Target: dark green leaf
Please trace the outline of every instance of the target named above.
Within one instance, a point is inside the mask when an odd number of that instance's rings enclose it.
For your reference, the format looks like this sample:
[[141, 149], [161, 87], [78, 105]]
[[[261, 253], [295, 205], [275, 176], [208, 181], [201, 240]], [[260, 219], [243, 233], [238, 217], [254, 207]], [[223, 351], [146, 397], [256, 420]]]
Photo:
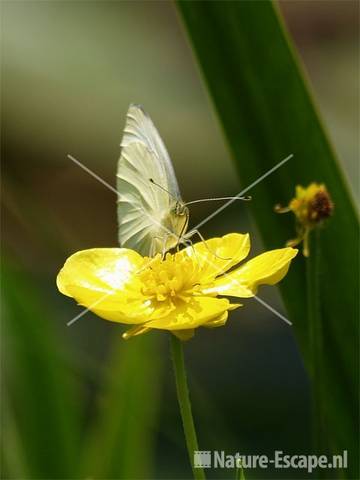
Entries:
[[[7, 394], [3, 407], [4, 423], [3, 452], [8, 478], [17, 478], [20, 472], [26, 473], [29, 478], [69, 478], [74, 476], [79, 447], [79, 433], [72, 381], [66, 366], [65, 353], [60, 349], [61, 342], [54, 328], [53, 315], [38, 297], [38, 292], [29, 279], [13, 267], [5, 266], [2, 270], [3, 310], [3, 349], [4, 381]], [[9, 451], [14, 448], [18, 451]]]
[[[327, 415], [327, 429], [321, 435], [327, 436], [332, 447], [337, 451], [348, 449], [350, 466], [345, 475], [353, 479], [357, 473], [356, 459], [357, 453], [356, 433], [357, 403], [357, 369], [358, 277], [354, 272], [358, 265], [358, 222], [350, 194], [333, 150], [325, 134], [292, 46], [272, 3], [268, 1], [208, 2], [179, 2], [178, 4], [237, 166], [244, 188], [292, 152], [295, 157], [252, 190], [253, 200], [251, 207], [266, 248], [282, 247], [286, 240], [295, 237], [293, 219], [273, 214], [273, 206], [278, 203], [287, 204], [293, 195], [296, 184], [306, 185], [312, 181], [325, 182], [335, 204], [335, 214], [321, 232], [320, 239], [321, 260], [320, 273], [320, 299], [323, 327], [324, 363], [322, 397], [320, 401]], [[310, 361], [309, 349], [305, 265], [304, 258], [299, 255], [282, 285], [281, 290], [307, 365]]]
[[156, 419], [159, 403], [158, 399], [161, 383], [161, 351], [159, 351], [159, 337], [149, 334], [142, 337], [133, 338], [127, 341], [120, 338], [114, 339], [114, 350], [109, 368], [109, 374], [106, 380], [99, 408], [99, 417], [95, 424], [85, 456], [84, 474], [91, 478], [134, 478], [139, 479], [152, 477], [152, 460], [157, 432]]

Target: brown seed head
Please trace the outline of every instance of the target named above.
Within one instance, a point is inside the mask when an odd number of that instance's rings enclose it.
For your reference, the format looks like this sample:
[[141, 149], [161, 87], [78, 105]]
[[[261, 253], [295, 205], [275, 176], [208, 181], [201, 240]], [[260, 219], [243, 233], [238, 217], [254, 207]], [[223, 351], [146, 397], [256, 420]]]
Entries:
[[334, 209], [334, 205], [331, 199], [329, 194], [326, 189], [321, 189], [315, 194], [308, 207], [308, 217], [311, 222], [317, 223], [322, 221], [326, 219], [332, 215]]

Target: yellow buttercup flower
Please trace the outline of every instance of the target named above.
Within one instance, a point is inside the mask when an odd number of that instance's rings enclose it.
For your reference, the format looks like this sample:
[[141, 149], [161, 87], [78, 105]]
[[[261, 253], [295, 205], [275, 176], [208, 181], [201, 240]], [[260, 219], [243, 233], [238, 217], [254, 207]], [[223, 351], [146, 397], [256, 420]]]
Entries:
[[333, 213], [334, 206], [325, 185], [312, 182], [306, 189], [300, 185], [296, 186], [295, 197], [292, 199], [287, 207], [275, 206], [276, 213], [286, 213], [291, 211], [295, 214], [296, 220], [297, 238], [288, 241], [286, 245], [293, 247], [303, 242], [303, 255], [309, 257], [309, 248], [308, 239], [310, 231], [319, 225]]
[[154, 258], [144, 257], [132, 250], [123, 248], [98, 248], [80, 251], [69, 257], [57, 278], [57, 285], [61, 293], [73, 298], [80, 304], [106, 320], [134, 325], [122, 336], [126, 338], [155, 329], [168, 330], [183, 340], [191, 337], [198, 326], [215, 327], [226, 324], [229, 311], [242, 305], [217, 296], [228, 296], [245, 298], [254, 296], [259, 285], [264, 284], [274, 285], [286, 275], [291, 261], [297, 255], [297, 249], [285, 248], [269, 251], [252, 259], [241, 266], [225, 273], [240, 262], [248, 255], [250, 248], [250, 235], [233, 233], [224, 236], [197, 243], [173, 254], [167, 253], [164, 259], [159, 254]]

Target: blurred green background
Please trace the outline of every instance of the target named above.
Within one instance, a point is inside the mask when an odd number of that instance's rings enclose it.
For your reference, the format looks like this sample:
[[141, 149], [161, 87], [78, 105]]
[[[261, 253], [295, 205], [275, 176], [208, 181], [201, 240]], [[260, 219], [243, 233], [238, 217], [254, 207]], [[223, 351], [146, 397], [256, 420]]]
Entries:
[[[69, 328], [65, 324], [81, 311], [72, 300], [62, 297], [55, 288], [55, 277], [67, 256], [76, 251], [90, 247], [117, 246], [115, 195], [67, 159], [68, 152], [114, 186], [116, 165], [126, 111], [130, 102], [142, 103], [158, 127], [172, 158], [184, 200], [235, 194], [244, 186], [240, 184], [175, 7], [171, 2], [57, 2], [2, 2], [2, 152], [3, 164], [2, 213], [3, 301], [2, 478], [184, 478], [190, 477], [171, 369], [166, 335], [160, 333], [125, 343], [120, 337], [124, 327], [102, 320], [89, 313]], [[185, 345], [194, 412], [201, 448], [254, 453], [272, 452], [276, 449], [297, 453], [309, 451], [309, 385], [291, 328], [256, 302], [247, 299], [244, 308], [234, 312], [225, 328], [198, 331], [196, 337]], [[354, 195], [358, 199], [358, 2], [312, 1], [281, 1], [280, 6], [313, 85], [323, 118], [337, 149]], [[207, 224], [201, 232], [207, 237], [235, 231], [252, 233], [253, 255], [263, 249], [246, 204], [237, 203]], [[284, 314], [280, 299], [274, 288], [264, 288], [259, 295]], [[191, 224], [196, 224], [214, 208], [202, 203], [191, 209]], [[286, 472], [264, 471], [261, 478], [286, 478]], [[215, 478], [231, 477], [234, 472], [216, 471], [209, 473]], [[146, 388], [136, 390], [137, 379], [143, 379]], [[303, 472], [293, 472], [293, 478], [304, 478]], [[102, 423], [104, 410], [109, 417]]]

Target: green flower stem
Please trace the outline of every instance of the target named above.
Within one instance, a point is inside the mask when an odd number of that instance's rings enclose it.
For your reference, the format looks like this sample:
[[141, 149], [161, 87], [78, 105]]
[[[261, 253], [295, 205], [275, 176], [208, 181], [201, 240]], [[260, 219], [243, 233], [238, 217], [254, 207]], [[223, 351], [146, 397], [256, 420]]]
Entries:
[[185, 366], [182, 343], [178, 338], [171, 334], [171, 345], [173, 364], [175, 376], [177, 393], [184, 431], [188, 453], [193, 472], [193, 475], [196, 480], [203, 480], [206, 478], [202, 468], [194, 468], [193, 459], [194, 452], [199, 450], [197, 438], [193, 419], [187, 383]]
[[309, 256], [306, 260], [307, 276], [308, 317], [309, 333], [310, 359], [311, 363], [310, 368], [310, 374], [312, 382], [313, 396], [313, 416], [312, 420], [313, 426], [313, 437], [314, 447], [317, 454], [325, 453], [322, 439], [325, 434], [324, 427], [323, 411], [321, 407], [322, 393], [322, 386], [324, 381], [323, 362], [323, 356], [324, 354], [322, 340], [323, 336], [322, 329], [322, 322], [319, 293], [320, 271], [320, 233], [318, 228], [314, 230], [310, 243]]
[[238, 468], [237, 466], [236, 473], [236, 480], [246, 480], [244, 470], [240, 465]]

